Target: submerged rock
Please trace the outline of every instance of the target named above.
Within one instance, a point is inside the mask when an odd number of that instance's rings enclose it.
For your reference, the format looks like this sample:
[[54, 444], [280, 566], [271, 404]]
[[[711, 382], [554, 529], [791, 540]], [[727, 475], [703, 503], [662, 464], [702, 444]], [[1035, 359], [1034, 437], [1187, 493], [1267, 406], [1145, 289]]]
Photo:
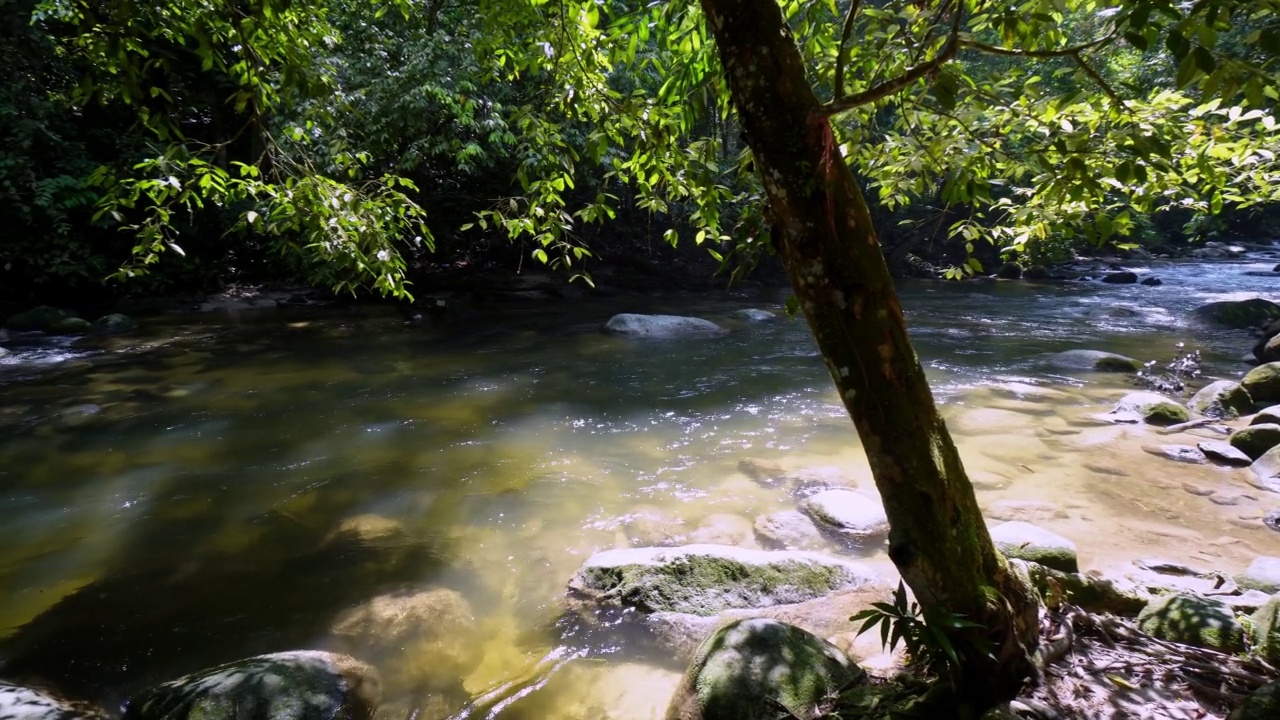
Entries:
[[717, 545], [692, 545], [674, 548], [642, 548], [603, 551], [590, 557], [568, 583], [571, 591], [600, 605], [635, 609], [644, 612], [669, 611], [707, 616], [732, 608], [754, 608], [801, 602], [839, 590], [864, 586], [875, 581], [874, 573], [860, 563], [812, 552], [751, 550]]
[[1241, 381], [1242, 386], [1247, 390], [1254, 401], [1260, 403], [1280, 403], [1280, 362], [1273, 362], [1260, 365], [1250, 370]]
[[756, 547], [754, 530], [752, 522], [741, 516], [729, 513], [717, 513], [704, 518], [689, 536], [689, 543], [694, 544], [715, 544], [739, 547]]
[[109, 717], [103, 710], [83, 703], [73, 703], [35, 689], [0, 680], [0, 718], [7, 720], [105, 720]]
[[1180, 404], [1164, 396], [1149, 392], [1135, 392], [1124, 396], [1107, 416], [1111, 421], [1134, 423], [1140, 422], [1160, 426], [1167, 426], [1189, 421], [1191, 417], [1190, 411]]
[[990, 535], [997, 549], [1007, 557], [1037, 563], [1046, 567], [1068, 573], [1075, 573], [1079, 571], [1076, 546], [1069, 540], [1052, 532], [1026, 522], [1018, 521], [1008, 521], [990, 528]]
[[746, 458], [738, 462], [738, 470], [754, 481], [767, 487], [777, 486], [786, 480], [786, 472], [778, 462], [756, 458]]
[[1244, 650], [1244, 631], [1232, 608], [1219, 600], [1203, 597], [1196, 594], [1169, 594], [1152, 600], [1138, 615], [1138, 626], [1141, 631], [1156, 638], [1233, 654]]
[[762, 545], [771, 549], [814, 549], [822, 547], [825, 543], [817, 527], [809, 517], [795, 510], [779, 512], [759, 517], [755, 522], [753, 528]]
[[375, 669], [348, 656], [316, 651], [296, 651], [263, 655], [234, 662], [168, 682], [145, 691], [130, 701], [125, 716], [126, 720], [291, 720], [368, 720], [381, 699], [381, 681]]
[[748, 309], [743, 309], [733, 312], [734, 316], [752, 322], [759, 322], [771, 320], [777, 317], [774, 313], [759, 309], [750, 308]]
[[1272, 448], [1280, 444], [1280, 424], [1261, 423], [1263, 424], [1254, 424], [1236, 431], [1230, 436], [1229, 441], [1232, 446], [1246, 454], [1255, 461]]
[[334, 620], [330, 633], [338, 649], [382, 668], [387, 685], [397, 691], [415, 688], [450, 687], [475, 668], [481, 658], [481, 641], [470, 604], [458, 593], [449, 589], [437, 588], [429, 590], [381, 595], [344, 612]]
[[1142, 363], [1133, 358], [1113, 353], [1095, 350], [1081, 349], [1074, 349], [1057, 353], [1049, 357], [1049, 364], [1059, 368], [1093, 370], [1103, 372], [1112, 372], [1133, 374], [1142, 369]]
[[683, 316], [635, 314], [626, 313], [613, 316], [605, 325], [605, 330], [611, 333], [635, 337], [658, 338], [698, 335], [719, 335], [725, 333], [724, 329], [714, 323], [703, 319]]
[[1220, 380], [1209, 384], [1196, 393], [1188, 403], [1191, 410], [1211, 418], [1228, 419], [1246, 415], [1253, 411], [1253, 401], [1248, 392], [1240, 383], [1227, 380]]
[[831, 489], [819, 492], [801, 501], [799, 509], [811, 517], [819, 527], [851, 543], [864, 543], [882, 538], [888, 534], [889, 528], [888, 518], [882, 505], [878, 499], [851, 490], [841, 489]]
[[335, 546], [352, 545], [364, 547], [387, 547], [406, 542], [408, 535], [403, 525], [398, 521], [375, 514], [367, 513], [343, 519], [325, 539], [324, 546], [328, 547]]
[[1192, 318], [1202, 323], [1240, 329], [1258, 327], [1273, 319], [1280, 318], [1280, 305], [1260, 298], [1245, 299], [1247, 300], [1214, 302], [1196, 308], [1192, 313]]
[[667, 547], [684, 544], [689, 530], [681, 519], [655, 506], [642, 505], [633, 507], [624, 518], [623, 528], [628, 541], [634, 546], [646, 547], [655, 546]]
[[735, 622], [723, 627], [701, 645], [672, 699], [666, 717], [670, 720], [772, 720], [783, 716], [805, 720], [826, 716], [824, 711], [839, 692], [866, 682], [866, 675], [843, 651], [825, 640], [794, 626], [767, 619], [750, 619]]

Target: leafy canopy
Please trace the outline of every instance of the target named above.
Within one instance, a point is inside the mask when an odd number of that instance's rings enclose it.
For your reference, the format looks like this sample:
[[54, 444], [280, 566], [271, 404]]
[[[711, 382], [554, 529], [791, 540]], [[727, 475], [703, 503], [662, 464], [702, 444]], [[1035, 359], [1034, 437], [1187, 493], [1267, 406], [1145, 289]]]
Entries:
[[[279, 0], [41, 1], [33, 18], [38, 25], [63, 29], [66, 50], [86, 67], [75, 101], [127, 106], [153, 138], [153, 151], [124, 173], [103, 168], [92, 179], [106, 190], [99, 214], [139, 237], [124, 276], [142, 272], [166, 250], [180, 251], [179, 220], [215, 206], [234, 213], [233, 231], [265, 234], [325, 283], [348, 290], [364, 284], [391, 295], [407, 295], [405, 250], [434, 242], [419, 199], [449, 187], [443, 175], [421, 188], [399, 175], [430, 159], [452, 155], [460, 166], [507, 163], [516, 182], [463, 230], [501, 233], [530, 244], [534, 259], [576, 271], [592, 253], [581, 237], [583, 226], [612, 219], [623, 197], [666, 219], [673, 244], [682, 228], [719, 258], [746, 266], [770, 245], [760, 194], [699, 5], [691, 0], [483, 0], [463, 6], [446, 0], [308, 4]], [[954, 219], [948, 230], [968, 245], [992, 241], [1009, 253], [1025, 252], [1064, 234], [1106, 243], [1132, 233], [1139, 216], [1177, 207], [1208, 214], [1280, 200], [1277, 120], [1280, 0], [1204, 0], [1188, 5], [1159, 0], [779, 0], [846, 157], [884, 207], [933, 206]], [[340, 60], [343, 37], [361, 43], [365, 60]], [[955, 276], [981, 270], [974, 259]]]

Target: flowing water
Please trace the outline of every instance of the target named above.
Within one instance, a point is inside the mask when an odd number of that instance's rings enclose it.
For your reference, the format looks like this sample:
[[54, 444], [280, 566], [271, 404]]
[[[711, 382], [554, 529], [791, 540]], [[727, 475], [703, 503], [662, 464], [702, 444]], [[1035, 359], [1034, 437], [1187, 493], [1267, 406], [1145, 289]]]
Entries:
[[[90, 346], [12, 342], [0, 370], [0, 675], [41, 677], [72, 694], [116, 705], [146, 685], [253, 653], [326, 646], [335, 616], [371, 597], [402, 588], [449, 588], [471, 609], [449, 617], [443, 640], [383, 662], [382, 672], [426, 694], [389, 698], [391, 708], [423, 707], [420, 718], [523, 673], [563, 642], [555, 623], [567, 579], [591, 552], [630, 544], [638, 515], [666, 517], [678, 531], [795, 507], [785, 491], [758, 486], [737, 469], [746, 457], [775, 461], [792, 470], [836, 466], [872, 489], [865, 458], [802, 321], [744, 322], [732, 314], [747, 307], [780, 308], [781, 294], [708, 294], [472, 309], [466, 320], [422, 328], [376, 307], [151, 320], [138, 333]], [[1245, 274], [1270, 269], [1277, 259], [1257, 256], [1252, 262], [1180, 265], [1159, 269], [1164, 286], [1002, 283], [904, 284], [901, 289], [912, 335], [985, 508], [999, 508], [1034, 499], [1055, 509], [1036, 522], [1076, 541], [1084, 567], [1112, 570], [1136, 558], [1160, 556], [1235, 573], [1257, 554], [1280, 554], [1280, 538], [1258, 519], [1280, 501], [1246, 484], [1247, 471], [1173, 463], [1142, 451], [1160, 438], [1147, 429], [1099, 424], [1089, 419], [1134, 386], [1126, 377], [1058, 370], [1045, 363], [1048, 354], [1070, 348], [1102, 349], [1145, 359], [1171, 359], [1179, 342], [1202, 351], [1207, 377], [1238, 377], [1251, 338], [1245, 331], [1211, 331], [1185, 323], [1189, 310], [1207, 301], [1273, 294], [1278, 279]], [[502, 718], [660, 718], [680, 667], [616, 637], [502, 712]], [[598, 328], [613, 312], [684, 313], [717, 321], [731, 331], [720, 337], [644, 342], [604, 335]], [[335, 540], [335, 527], [378, 526], [374, 515], [400, 526], [377, 552]]]

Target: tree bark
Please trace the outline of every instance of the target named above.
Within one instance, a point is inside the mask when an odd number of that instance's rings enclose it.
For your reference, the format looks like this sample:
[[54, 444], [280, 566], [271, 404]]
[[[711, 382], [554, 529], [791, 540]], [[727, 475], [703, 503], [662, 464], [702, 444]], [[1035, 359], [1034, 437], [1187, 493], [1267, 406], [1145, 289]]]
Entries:
[[1013, 574], [993, 545], [953, 441], [939, 415], [918, 358], [908, 338], [903, 314], [866, 205], [808, 82], [804, 64], [775, 0], [701, 0], [766, 194], [773, 241], [828, 368], [863, 443], [890, 522], [889, 554], [925, 612], [959, 614], [983, 627], [949, 634], [958, 648], [968, 648], [957, 688], [969, 703], [986, 706], [1010, 698], [1034, 672], [1030, 657], [1038, 636], [1038, 606], [1028, 586]]

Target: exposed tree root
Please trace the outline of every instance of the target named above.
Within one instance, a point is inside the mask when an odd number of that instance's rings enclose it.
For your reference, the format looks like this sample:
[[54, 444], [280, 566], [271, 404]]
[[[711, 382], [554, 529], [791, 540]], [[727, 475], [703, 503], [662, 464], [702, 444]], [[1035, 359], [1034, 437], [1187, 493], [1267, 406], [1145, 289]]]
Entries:
[[1140, 718], [1223, 718], [1257, 688], [1276, 679], [1277, 670], [1260, 661], [1155, 639], [1136, 630], [1130, 623], [1110, 615], [1092, 615], [1069, 605], [1045, 614], [1041, 657], [1042, 682], [1010, 704], [1012, 715], [1030, 720], [1085, 719], [1092, 720]]

